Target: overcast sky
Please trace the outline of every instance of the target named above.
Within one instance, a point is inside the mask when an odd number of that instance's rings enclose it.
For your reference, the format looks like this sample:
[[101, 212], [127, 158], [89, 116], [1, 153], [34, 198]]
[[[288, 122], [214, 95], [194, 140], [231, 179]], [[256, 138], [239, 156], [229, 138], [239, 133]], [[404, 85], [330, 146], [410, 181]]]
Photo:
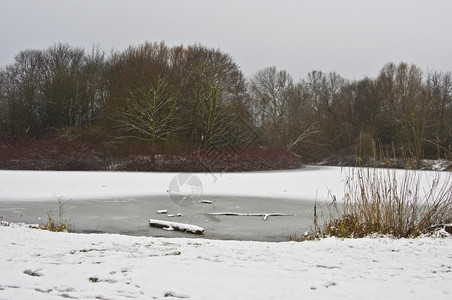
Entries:
[[296, 79], [305, 78], [307, 73], [313, 70], [334, 71], [349, 79], [360, 79], [366, 76], [376, 77], [380, 69], [388, 62], [402, 62], [413, 63], [425, 71], [452, 71], [452, 1], [448, 0], [292, 0], [226, 0], [222, 1], [208, 0], [38, 0], [0, 0], [0, 67], [12, 63], [16, 54], [23, 49], [43, 49], [57, 42], [61, 42], [90, 49], [95, 44], [106, 50], [114, 49], [121, 50], [130, 45], [137, 45], [147, 41], [165, 41], [169, 46], [199, 43], [206, 46], [218, 48], [231, 55], [247, 77], [268, 66], [275, 66], [280, 70], [285, 69]]

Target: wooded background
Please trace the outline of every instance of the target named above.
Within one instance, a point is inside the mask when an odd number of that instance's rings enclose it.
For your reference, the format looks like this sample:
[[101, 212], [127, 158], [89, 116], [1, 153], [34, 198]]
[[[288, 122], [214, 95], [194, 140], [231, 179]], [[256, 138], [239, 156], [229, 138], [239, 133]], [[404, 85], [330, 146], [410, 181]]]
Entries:
[[199, 45], [169, 47], [164, 42], [146, 43], [120, 51], [107, 52], [95, 46], [90, 51], [64, 44], [56, 44], [44, 50], [25, 50], [17, 54], [13, 63], [0, 69], [0, 135], [11, 141], [40, 139], [51, 132], [70, 140], [80, 136], [110, 143], [101, 151], [117, 151], [137, 147], [154, 156], [163, 153], [178, 153], [188, 149], [232, 147], [236, 152], [249, 144], [286, 149], [296, 154], [305, 162], [315, 161], [342, 152], [369, 156], [376, 145], [383, 151], [388, 148], [396, 156], [406, 155], [417, 158], [452, 158], [452, 72], [436, 71], [424, 72], [414, 65], [389, 63], [383, 66], [377, 78], [366, 78], [351, 81], [334, 72], [311, 71], [305, 78], [295, 81], [286, 71], [271, 67], [264, 68], [247, 79], [230, 55], [220, 50]]

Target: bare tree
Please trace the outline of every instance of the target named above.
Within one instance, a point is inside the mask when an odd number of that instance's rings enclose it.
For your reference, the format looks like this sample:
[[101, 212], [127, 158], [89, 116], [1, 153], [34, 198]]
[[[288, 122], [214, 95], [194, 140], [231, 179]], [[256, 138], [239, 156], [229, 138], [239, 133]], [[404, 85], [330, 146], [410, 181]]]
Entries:
[[427, 75], [426, 84], [427, 95], [431, 104], [433, 128], [431, 130], [431, 139], [436, 149], [437, 155], [440, 157], [452, 157], [452, 146], [451, 148], [452, 141], [452, 73], [432, 72]]
[[234, 119], [232, 115], [241, 113], [241, 110], [246, 110], [244, 107], [244, 102], [246, 90], [243, 75], [230, 56], [217, 49], [207, 48], [199, 45], [195, 45], [187, 48], [185, 53], [183, 77], [183, 88], [185, 112], [184, 119], [186, 123], [191, 125], [189, 129], [195, 143], [199, 143], [204, 146], [214, 144], [218, 146], [225, 143], [226, 130]]
[[161, 76], [157, 76], [151, 85], [147, 86], [137, 87], [129, 91], [128, 96], [123, 103], [117, 110], [113, 117], [119, 132], [118, 139], [137, 139], [150, 142], [152, 155], [155, 154], [156, 146], [158, 142], [165, 142], [170, 136], [175, 134], [178, 129], [176, 121], [179, 116], [178, 95], [165, 78]]
[[345, 97], [346, 89], [350, 84], [343, 78], [334, 72], [326, 73], [319, 71], [313, 71], [308, 74], [307, 78], [300, 83], [303, 89], [303, 94], [306, 99], [305, 101], [311, 105], [309, 120], [309, 124], [313, 124], [316, 132], [318, 132], [317, 137], [317, 145], [310, 150], [321, 156], [325, 155], [336, 149], [348, 145], [349, 136], [351, 131], [346, 121], [346, 110], [348, 106], [347, 97]]
[[46, 127], [77, 126], [81, 125], [83, 110], [83, 102], [86, 101], [82, 92], [81, 80], [81, 71], [83, 66], [84, 50], [80, 48], [73, 48], [66, 44], [57, 44], [44, 51], [44, 73], [42, 85], [43, 102], [45, 114], [43, 122]]
[[5, 134], [3, 133], [8, 133], [9, 122], [7, 112], [8, 107], [7, 104], [7, 100], [5, 92], [6, 86], [6, 73], [2, 70], [0, 70], [0, 135]]
[[16, 55], [14, 64], [6, 67], [2, 75], [2, 88], [1, 95], [3, 104], [5, 108], [4, 114], [7, 119], [9, 133], [17, 135], [38, 135], [42, 130], [43, 108], [43, 99], [41, 91], [42, 77], [42, 66], [43, 62], [41, 52], [33, 50], [25, 50]]
[[80, 91], [83, 101], [81, 101], [79, 110], [80, 114], [79, 120], [80, 126], [87, 127], [94, 122], [102, 111], [106, 104], [106, 99], [108, 96], [106, 67], [107, 63], [106, 53], [96, 46], [92, 48], [91, 52], [84, 56], [83, 63], [79, 80], [81, 85]]
[[264, 128], [271, 140], [278, 144], [283, 145], [287, 143], [289, 107], [291, 102], [290, 98], [293, 94], [294, 85], [292, 77], [285, 71], [277, 71], [275, 67], [269, 67], [257, 72], [250, 80], [249, 88], [254, 107], [255, 124], [260, 127]]
[[388, 141], [397, 141], [397, 144], [405, 151], [418, 158], [422, 158], [423, 154], [423, 145], [426, 139], [425, 132], [428, 125], [427, 121], [430, 113], [428, 99], [424, 96], [424, 92], [422, 82], [422, 71], [414, 65], [410, 66], [404, 62], [397, 65], [390, 63], [383, 67], [377, 80], [377, 84], [382, 102], [383, 126], [387, 128], [381, 132], [391, 139]]

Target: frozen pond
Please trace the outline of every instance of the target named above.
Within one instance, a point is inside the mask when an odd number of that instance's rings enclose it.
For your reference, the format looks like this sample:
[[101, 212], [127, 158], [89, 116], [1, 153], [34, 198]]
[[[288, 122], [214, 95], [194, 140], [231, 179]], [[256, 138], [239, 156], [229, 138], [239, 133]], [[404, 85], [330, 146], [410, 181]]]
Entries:
[[[302, 234], [312, 226], [312, 214], [315, 198], [322, 207], [331, 201], [331, 195], [335, 195], [339, 203], [344, 193], [344, 183], [348, 175], [353, 173], [353, 168], [308, 166], [299, 170], [281, 171], [230, 173], [189, 173], [117, 172], [35, 171], [8, 171], [0, 170], [0, 214], [6, 221], [32, 223], [47, 223], [47, 212], [52, 211], [54, 216], [58, 217], [58, 207], [56, 199], [62, 199], [65, 207], [65, 217], [76, 232], [105, 232], [131, 235], [177, 237], [195, 235], [149, 227], [148, 219], [154, 219], [196, 225], [205, 228], [204, 238], [269, 241], [287, 241], [292, 233]], [[420, 189], [428, 191], [433, 184], [440, 186], [447, 183], [448, 172], [437, 181], [438, 172], [419, 171]], [[272, 213], [291, 214], [291, 216], [270, 216], [265, 222], [262, 217], [240, 216], [213, 216], [208, 214], [225, 212], [240, 213]], [[157, 214], [157, 210], [167, 210], [169, 214], [176, 215], [180, 213], [182, 217], [169, 217], [165, 214]], [[397, 176], [403, 176], [406, 171], [398, 169]], [[201, 200], [209, 200], [212, 204], [203, 204]], [[192, 196], [192, 202], [183, 199]]]
[[[310, 229], [315, 198], [324, 204], [330, 190], [341, 191], [343, 173], [341, 168], [309, 166], [298, 170], [282, 171], [227, 173], [189, 173], [113, 172], [41, 171], [8, 171], [0, 170], [0, 214], [6, 221], [36, 224], [47, 222], [47, 214], [50, 210], [56, 219], [58, 215], [57, 199], [62, 199], [65, 211], [64, 216], [75, 232], [101, 232], [143, 236], [183, 237], [196, 235], [150, 227], [148, 219], [154, 219], [196, 225], [205, 228], [203, 238], [268, 241], [287, 241], [292, 233], [301, 234]], [[270, 216], [264, 221], [262, 216], [214, 216], [208, 214], [226, 212], [250, 214], [269, 214], [273, 213], [288, 214], [291, 216]], [[179, 217], [169, 217], [165, 214], [157, 214], [157, 210], [167, 210], [169, 215], [183, 214]], [[183, 199], [192, 196], [192, 202]], [[203, 199], [212, 204], [202, 203]]]
[[[211, 204], [199, 202], [187, 207], [176, 205], [168, 196], [152, 197], [116, 198], [107, 199], [63, 201], [64, 215], [75, 232], [89, 232], [118, 233], [127, 235], [169, 237], [196, 237], [196, 235], [175, 231], [167, 231], [162, 229], [150, 227], [148, 223], [149, 218], [161, 220], [193, 224], [205, 228], [204, 238], [267, 241], [287, 241], [293, 232], [302, 233], [310, 228], [312, 224], [312, 213], [314, 202], [286, 199], [220, 196], [216, 197], [204, 197], [203, 200], [209, 200]], [[33, 224], [47, 222], [47, 212], [51, 211], [54, 217], [58, 218], [58, 205], [56, 201], [1, 201], [0, 206], [0, 214], [6, 220], [14, 222], [23, 222]], [[290, 216], [269, 216], [265, 222], [261, 216], [215, 216], [208, 213], [222, 213], [223, 212], [246, 213], [277, 213], [290, 214]], [[167, 210], [167, 214], [158, 214], [157, 210]], [[182, 216], [169, 217], [168, 215], [181, 213]]]

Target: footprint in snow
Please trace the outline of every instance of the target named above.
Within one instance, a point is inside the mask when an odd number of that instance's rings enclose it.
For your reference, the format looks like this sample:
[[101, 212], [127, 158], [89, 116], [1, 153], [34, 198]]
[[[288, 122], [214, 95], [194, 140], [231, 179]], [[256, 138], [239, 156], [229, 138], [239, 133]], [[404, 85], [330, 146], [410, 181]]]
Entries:
[[191, 298], [187, 295], [181, 294], [170, 291], [165, 293], [164, 292], [164, 297], [168, 297], [179, 298]]

